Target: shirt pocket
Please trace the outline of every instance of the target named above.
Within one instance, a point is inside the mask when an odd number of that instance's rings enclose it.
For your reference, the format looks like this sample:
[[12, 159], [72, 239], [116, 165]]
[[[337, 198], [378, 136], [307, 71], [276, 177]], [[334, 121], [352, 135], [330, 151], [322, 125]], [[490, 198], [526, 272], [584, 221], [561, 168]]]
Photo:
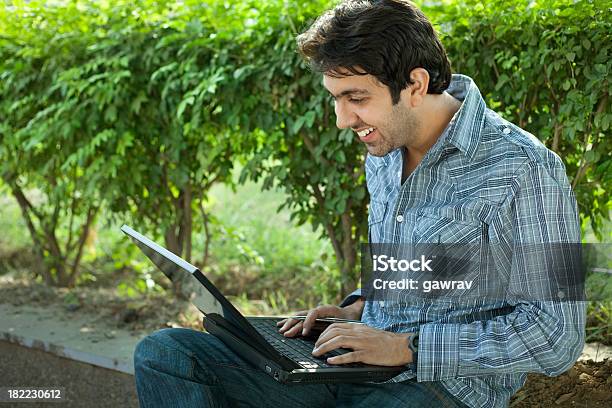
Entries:
[[383, 235], [383, 223], [387, 209], [387, 203], [383, 201], [371, 200], [370, 203], [368, 213], [368, 234], [370, 243], [381, 243]]
[[417, 221], [415, 227], [415, 236], [416, 242], [425, 243], [435, 243], [452, 244], [463, 243], [465, 244], [487, 242], [489, 224], [493, 208], [489, 205], [481, 203], [477, 203], [468, 207], [461, 208], [445, 207], [434, 209], [426, 209], [419, 211]]

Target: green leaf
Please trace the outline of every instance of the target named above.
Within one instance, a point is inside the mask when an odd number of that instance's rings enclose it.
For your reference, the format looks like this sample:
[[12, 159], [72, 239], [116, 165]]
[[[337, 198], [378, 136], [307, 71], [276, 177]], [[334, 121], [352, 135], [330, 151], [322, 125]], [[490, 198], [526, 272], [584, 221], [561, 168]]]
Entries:
[[567, 80], [565, 80], [562, 86], [562, 88], [564, 91], [568, 91], [570, 89], [571, 85], [570, 81], [569, 80], [568, 78]]
[[110, 105], [107, 109], [105, 113], [105, 118], [107, 122], [112, 123], [116, 121], [117, 119], [117, 109], [115, 105]]
[[304, 124], [307, 117], [303, 116], [298, 117], [293, 124], [292, 128], [291, 130], [292, 134], [298, 134], [298, 133]]
[[308, 128], [310, 128], [313, 126], [315, 118], [315, 112], [311, 111], [310, 111], [305, 114], [305, 123]]
[[582, 45], [585, 49], [590, 50], [591, 46], [591, 42], [587, 39], [583, 39], [582, 41]]
[[338, 163], [342, 164], [346, 162], [346, 158], [345, 154], [343, 150], [338, 150], [335, 154], [335, 158]]
[[194, 96], [189, 96], [184, 99], [181, 102], [178, 107], [176, 116], [179, 120], [181, 119], [185, 109], [186, 109], [188, 105], [193, 105], [195, 98]]
[[343, 214], [346, 210], [346, 201], [344, 200], [339, 200], [336, 205], [336, 210], [339, 214]]

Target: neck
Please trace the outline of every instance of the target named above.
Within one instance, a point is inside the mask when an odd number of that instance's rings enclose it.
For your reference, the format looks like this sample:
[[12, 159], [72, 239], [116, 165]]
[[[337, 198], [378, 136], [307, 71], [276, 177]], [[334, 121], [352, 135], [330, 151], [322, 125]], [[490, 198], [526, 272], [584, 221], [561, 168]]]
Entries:
[[427, 152], [437, 141], [455, 114], [461, 106], [461, 102], [453, 97], [445, 91], [442, 95], [430, 95], [419, 109], [421, 112], [419, 116], [420, 129], [418, 130], [419, 134], [412, 143], [405, 146], [410, 155], [417, 157], [419, 162]]
[[402, 179], [405, 179], [416, 167], [430, 148], [435, 144], [455, 114], [461, 106], [461, 102], [445, 92], [440, 95], [430, 95], [419, 109], [419, 123], [418, 136], [410, 143], [405, 146], [403, 152], [403, 175]]

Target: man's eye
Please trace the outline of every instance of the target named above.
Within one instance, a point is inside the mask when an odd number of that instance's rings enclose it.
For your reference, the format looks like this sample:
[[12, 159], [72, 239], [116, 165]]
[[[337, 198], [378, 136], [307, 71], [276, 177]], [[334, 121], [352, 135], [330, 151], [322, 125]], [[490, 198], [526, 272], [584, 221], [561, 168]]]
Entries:
[[366, 99], [359, 99], [351, 98], [350, 97], [349, 102], [356, 104], [359, 104], [363, 102]]

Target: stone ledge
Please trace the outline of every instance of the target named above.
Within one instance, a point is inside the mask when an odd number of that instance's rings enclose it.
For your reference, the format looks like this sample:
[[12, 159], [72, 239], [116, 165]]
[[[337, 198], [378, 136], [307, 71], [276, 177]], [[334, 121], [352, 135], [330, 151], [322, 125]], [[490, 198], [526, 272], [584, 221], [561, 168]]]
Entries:
[[5, 332], [0, 334], [0, 339], [10, 343], [47, 352], [57, 356], [117, 371], [132, 375], [134, 374], [134, 370], [133, 363], [125, 361], [125, 359], [115, 358], [92, 353], [92, 352], [78, 350], [65, 346], [36, 339], [20, 336]]
[[129, 374], [134, 375], [133, 358], [133, 352], [137, 343], [143, 335], [136, 336], [126, 330], [121, 330], [109, 326], [95, 317], [84, 315], [80, 315], [76, 312], [67, 312], [56, 306], [50, 306], [46, 308], [0, 304], [0, 339], [15, 344], [44, 351], [62, 357]]

